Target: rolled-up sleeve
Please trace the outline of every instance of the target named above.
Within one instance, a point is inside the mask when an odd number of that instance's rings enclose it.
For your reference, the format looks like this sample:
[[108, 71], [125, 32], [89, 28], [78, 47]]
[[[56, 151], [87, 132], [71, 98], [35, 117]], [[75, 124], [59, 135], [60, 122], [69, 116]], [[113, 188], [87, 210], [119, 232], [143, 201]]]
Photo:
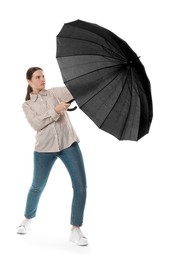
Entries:
[[51, 108], [46, 111], [40, 115], [33, 111], [29, 104], [26, 101], [22, 106], [24, 112], [28, 122], [29, 122], [31, 126], [34, 130], [38, 131], [42, 129], [48, 125], [54, 122], [55, 121], [59, 120], [60, 116], [60, 114], [55, 111], [54, 108]]

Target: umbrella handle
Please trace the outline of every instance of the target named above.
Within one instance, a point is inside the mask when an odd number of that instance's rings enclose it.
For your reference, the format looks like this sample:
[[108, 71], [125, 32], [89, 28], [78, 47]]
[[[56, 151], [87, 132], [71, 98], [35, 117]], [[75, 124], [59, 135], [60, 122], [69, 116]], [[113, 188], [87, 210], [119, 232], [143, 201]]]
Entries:
[[[67, 111], [73, 111], [77, 109], [77, 106], [75, 106], [75, 107], [67, 109]], [[66, 103], [72, 103], [74, 100], [75, 99], [71, 99], [71, 100]]]

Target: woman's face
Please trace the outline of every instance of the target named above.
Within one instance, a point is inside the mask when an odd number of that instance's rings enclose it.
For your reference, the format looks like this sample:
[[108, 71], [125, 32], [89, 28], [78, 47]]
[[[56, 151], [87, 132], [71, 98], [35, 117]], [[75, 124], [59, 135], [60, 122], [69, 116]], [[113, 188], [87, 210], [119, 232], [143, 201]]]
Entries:
[[32, 87], [34, 93], [37, 93], [42, 90], [45, 89], [45, 78], [42, 70], [36, 70], [33, 74], [31, 80], [28, 80], [28, 84]]

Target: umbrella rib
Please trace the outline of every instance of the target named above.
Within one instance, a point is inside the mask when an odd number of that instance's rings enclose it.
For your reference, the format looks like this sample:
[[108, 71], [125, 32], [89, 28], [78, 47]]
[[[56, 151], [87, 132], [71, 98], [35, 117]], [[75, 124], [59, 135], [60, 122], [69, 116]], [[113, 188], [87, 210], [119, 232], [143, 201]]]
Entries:
[[[102, 47], [110, 52], [111, 52], [116, 55], [118, 55], [124, 59], [125, 61], [125, 59], [124, 55], [122, 55], [108, 48], [101, 44], [99, 44], [93, 41], [89, 40], [87, 40], [79, 38], [67, 37], [61, 36], [58, 38], [69, 39], [77, 40], [84, 41], [90, 43], [92, 43]], [[108, 42], [106, 39], [104, 40], [107, 42]], [[111, 45], [115, 48], [112, 44]]]
[[[131, 107], [131, 103], [130, 102], [129, 108], [126, 119], [124, 125], [122, 129], [121, 136], [121, 140], [126, 126], [127, 118], [128, 118]], [[130, 69], [129, 71], [127, 72], [131, 74], [131, 85], [132, 83], [132, 74]], [[131, 97], [132, 95], [132, 88], [130, 91]]]
[[65, 84], [73, 80], [75, 80], [82, 77], [92, 73], [95, 72], [110, 68], [119, 67], [123, 65], [111, 65], [113, 66], [109, 66], [94, 70], [81, 75], [71, 79], [64, 82]]
[[[115, 49], [115, 47], [111, 42], [107, 41], [109, 40], [107, 39], [103, 36], [100, 36], [99, 34], [99, 37], [103, 38], [107, 43], [109, 42], [109, 44], [113, 46]], [[88, 32], [92, 32], [90, 33], [94, 34], [98, 36], [98, 34], [99, 33], [97, 33], [93, 31], [88, 30], [90, 31]], [[110, 33], [109, 34], [111, 33], [113, 35], [117, 37], [117, 36], [108, 30], [106, 31]], [[83, 31], [83, 28], [79, 28], [82, 29]], [[102, 28], [105, 30], [107, 29]], [[57, 36], [60, 37], [61, 37], [61, 36]], [[83, 40], [82, 38], [81, 40]], [[85, 29], [84, 28], [84, 30], [85, 30]], [[64, 36], [62, 36], [62, 37], [63, 37]], [[69, 38], [70, 38], [70, 37], [69, 36]], [[77, 39], [77, 38], [76, 37], [76, 39]], [[122, 40], [122, 39], [121, 38], [121, 40]], [[123, 55], [123, 57], [124, 57], [124, 56]]]
[[56, 58], [63, 58], [72, 57], [87, 56], [97, 56], [113, 59], [114, 60], [123, 61], [123, 64], [126, 64], [126, 61], [122, 59], [118, 60], [120, 59], [114, 57], [108, 56], [101, 54], [90, 54], [86, 53], [88, 54], [75, 54], [75, 55], [61, 56]]
[[[131, 108], [131, 104], [130, 102], [129, 108], [126, 119], [125, 120], [124, 126], [123, 126], [121, 134], [121, 140], [126, 126], [126, 124], [129, 114]], [[127, 71], [129, 72], [127, 73], [130, 73], [131, 77], [130, 76], [131, 80], [131, 86], [132, 84], [132, 78], [133, 80], [132, 74], [132, 70], [131, 69]], [[129, 91], [132, 98], [132, 87], [130, 91], [130, 88]], [[137, 94], [138, 96], [139, 94], [135, 88], [134, 88]], [[125, 86], [125, 83], [124, 84]]]
[[[65, 58], [72, 57], [87, 56], [99, 56], [112, 59], [115, 60], [119, 60], [119, 59], [114, 57], [108, 56], [101, 54], [89, 53], [91, 54], [85, 53], [81, 53], [83, 54], [74, 54], [70, 55], [72, 54], [68, 55], [62, 55], [64, 56], [60, 55], [61, 56], [56, 58]], [[123, 61], [126, 61], [124, 60], [120, 59]]]
[[79, 107], [81, 108], [86, 104], [92, 99], [96, 96], [99, 94], [97, 93], [100, 93], [102, 91], [110, 84], [118, 77], [120, 73], [119, 73], [115, 76], [114, 77], [110, 82], [109, 82], [101, 89], [97, 92], [91, 97], [82, 105]]
[[[122, 90], [119, 95], [112, 107], [112, 108], [102, 123], [100, 127], [101, 129], [104, 123], [107, 119], [111, 112], [113, 108], [118, 101], [123, 91], [126, 84], [127, 76], [125, 78], [125, 82], [124, 82]], [[114, 128], [113, 126], [112, 130]], [[128, 72], [127, 73], [128, 75]], [[118, 75], [117, 74], [117, 76], [118, 76]], [[116, 123], [115, 122], [115, 124], [116, 124]], [[114, 124], [114, 126], [115, 126], [115, 125]]]

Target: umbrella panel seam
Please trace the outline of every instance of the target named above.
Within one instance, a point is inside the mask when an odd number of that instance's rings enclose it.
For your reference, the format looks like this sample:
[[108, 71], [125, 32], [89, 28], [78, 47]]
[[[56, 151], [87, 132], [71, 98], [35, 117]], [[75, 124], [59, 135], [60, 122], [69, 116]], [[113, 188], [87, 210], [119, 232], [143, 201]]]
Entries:
[[64, 82], [66, 84], [71, 81], [82, 77], [97, 71], [101, 71], [101, 70], [109, 68], [118, 67], [123, 66], [121, 65], [112, 65], [114, 66], [103, 67], [103, 68], [91, 71], [84, 74], [83, 74], [71, 79]]
[[[105, 49], [109, 50], [109, 52], [113, 52], [111, 53], [116, 54], [124, 58], [125, 61], [124, 55], [118, 54], [120, 53], [115, 52], [108, 48], [103, 45], [97, 43], [93, 41], [83, 39], [79, 38], [68, 37], [62, 36], [57, 36], [57, 39], [61, 38], [62, 39], [70, 39], [83, 41], [93, 43], [102, 47]], [[115, 46], [106, 39], [104, 38], [107, 43], [109, 43], [108, 46], [110, 43], [115, 50]]]

